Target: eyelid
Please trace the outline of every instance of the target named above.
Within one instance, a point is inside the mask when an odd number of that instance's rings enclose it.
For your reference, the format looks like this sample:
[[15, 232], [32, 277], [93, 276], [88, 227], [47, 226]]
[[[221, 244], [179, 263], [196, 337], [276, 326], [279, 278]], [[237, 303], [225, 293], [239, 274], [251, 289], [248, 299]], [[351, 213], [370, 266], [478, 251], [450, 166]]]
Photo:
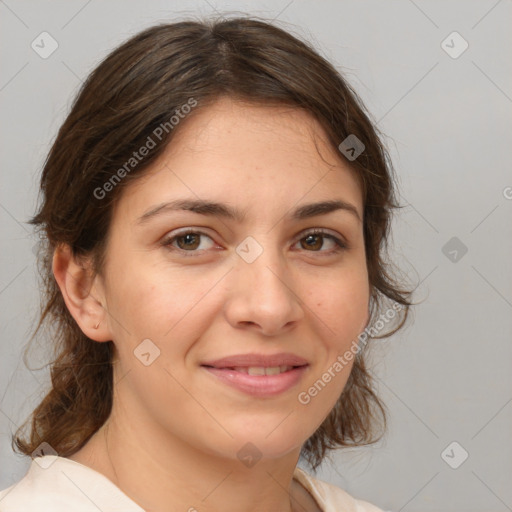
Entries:
[[312, 227], [314, 228], [307, 228], [300, 233], [296, 239], [298, 241], [304, 237], [311, 234], [318, 234], [328, 236], [339, 239], [339, 241], [345, 244], [349, 244], [348, 243], [345, 237], [339, 233], [335, 231], [324, 228]]

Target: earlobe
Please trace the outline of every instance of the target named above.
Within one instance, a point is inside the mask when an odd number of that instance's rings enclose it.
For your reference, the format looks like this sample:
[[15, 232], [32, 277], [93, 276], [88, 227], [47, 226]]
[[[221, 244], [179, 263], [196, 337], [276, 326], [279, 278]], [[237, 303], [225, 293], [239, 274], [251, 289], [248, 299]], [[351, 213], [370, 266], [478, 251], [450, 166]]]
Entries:
[[107, 320], [107, 314], [105, 297], [101, 286], [93, 286], [100, 276], [94, 276], [89, 264], [75, 257], [68, 244], [61, 244], [54, 250], [52, 265], [52, 270], [68, 309], [82, 331], [88, 337], [99, 342], [112, 340]]

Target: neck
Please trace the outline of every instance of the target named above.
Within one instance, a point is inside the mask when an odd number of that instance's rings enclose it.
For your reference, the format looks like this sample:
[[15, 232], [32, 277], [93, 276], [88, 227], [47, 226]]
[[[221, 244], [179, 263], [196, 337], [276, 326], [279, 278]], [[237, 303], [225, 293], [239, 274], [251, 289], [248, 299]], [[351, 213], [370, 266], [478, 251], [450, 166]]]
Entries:
[[209, 454], [170, 436], [168, 432], [152, 430], [144, 436], [145, 421], [121, 421], [114, 408], [110, 418], [81, 451], [71, 458], [89, 466], [104, 474], [129, 497], [148, 512], [210, 512], [222, 510], [226, 512], [261, 512], [271, 510], [277, 512], [305, 512], [304, 489], [292, 478], [300, 453], [300, 448], [278, 459], [261, 459], [250, 468], [237, 459], [221, 458], [214, 454]]

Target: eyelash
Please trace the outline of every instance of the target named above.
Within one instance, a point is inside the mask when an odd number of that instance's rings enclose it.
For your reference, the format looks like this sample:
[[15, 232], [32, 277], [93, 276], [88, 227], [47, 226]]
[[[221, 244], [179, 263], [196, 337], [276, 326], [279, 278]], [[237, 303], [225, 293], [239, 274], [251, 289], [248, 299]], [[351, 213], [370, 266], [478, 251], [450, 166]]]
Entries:
[[[327, 256], [339, 253], [350, 249], [350, 248], [346, 242], [322, 229], [314, 228], [304, 233], [302, 237], [297, 240], [294, 245], [310, 235], [321, 235], [325, 238], [329, 238], [335, 242], [336, 246], [335, 248], [329, 251], [307, 251], [305, 252], [322, 253]], [[184, 237], [189, 234], [203, 235], [211, 239], [209, 235], [199, 230], [190, 229], [179, 233], [171, 237], [166, 238], [160, 243], [165, 247], [172, 251], [182, 252], [185, 257], [194, 257], [200, 255], [202, 251], [192, 250], [194, 251], [188, 251], [172, 246], [173, 242], [178, 239]], [[192, 254], [185, 254], [190, 253]]]

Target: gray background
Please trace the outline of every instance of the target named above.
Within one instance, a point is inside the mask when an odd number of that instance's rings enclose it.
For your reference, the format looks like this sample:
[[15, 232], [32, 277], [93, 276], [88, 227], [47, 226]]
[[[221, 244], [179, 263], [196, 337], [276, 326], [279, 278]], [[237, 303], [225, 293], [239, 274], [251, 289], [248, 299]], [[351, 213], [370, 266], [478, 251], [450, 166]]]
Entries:
[[[32, 229], [24, 222], [34, 213], [39, 174], [46, 154], [80, 84], [100, 58], [132, 34], [156, 22], [236, 10], [283, 22], [297, 35], [311, 41], [322, 54], [335, 63], [360, 94], [386, 137], [400, 180], [401, 201], [407, 205], [393, 223], [393, 256], [411, 281], [420, 282], [415, 299], [421, 301], [406, 329], [376, 347], [374, 361], [380, 392], [392, 415], [386, 439], [372, 447], [337, 451], [316, 475], [390, 511], [512, 511], [512, 424], [511, 321], [512, 177], [509, 164], [512, 133], [511, 1], [313, 1], [291, 0], [248, 2], [205, 1], [69, 1], [28, 1], [0, 0], [0, 43], [2, 50], [0, 86], [2, 176], [0, 218], [3, 248], [0, 269], [1, 352], [0, 367], [0, 489], [18, 481], [26, 472], [31, 459], [12, 454], [10, 437], [43, 395], [47, 377], [46, 358], [48, 340], [38, 338], [29, 356], [30, 372], [23, 363], [22, 353], [35, 321], [39, 305]], [[30, 46], [43, 30], [49, 32], [60, 46], [51, 56], [43, 60]], [[467, 50], [455, 59], [448, 55], [440, 43], [455, 30], [470, 44]], [[460, 39], [447, 39], [452, 53], [462, 48]], [[449, 467], [461, 462], [464, 449], [470, 456], [456, 469]], [[459, 443], [453, 448], [441, 455], [452, 441]]]

